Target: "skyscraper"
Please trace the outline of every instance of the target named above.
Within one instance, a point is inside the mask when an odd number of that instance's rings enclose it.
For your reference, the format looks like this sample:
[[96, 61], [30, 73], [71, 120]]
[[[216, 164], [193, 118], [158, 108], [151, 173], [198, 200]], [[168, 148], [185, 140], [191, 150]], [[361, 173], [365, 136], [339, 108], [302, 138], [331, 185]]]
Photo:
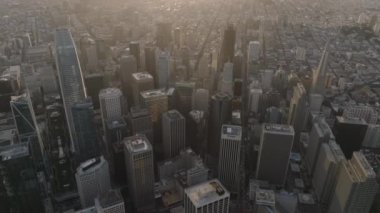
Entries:
[[222, 127], [220, 147], [218, 176], [220, 181], [224, 184], [224, 186], [230, 190], [230, 192], [238, 192], [239, 188], [240, 168], [240, 162], [242, 139], [242, 130], [241, 126], [229, 125], [223, 125]]
[[23, 135], [32, 134], [37, 131], [36, 130], [34, 122], [32, 116], [31, 106], [29, 103], [28, 99], [29, 97], [25, 94], [21, 96], [12, 96], [11, 99], [10, 104], [12, 112], [13, 118], [15, 122], [18, 133], [20, 136]]
[[329, 203], [331, 199], [338, 180], [337, 176], [341, 166], [346, 159], [339, 145], [335, 141], [331, 141], [328, 143], [322, 143], [319, 154], [317, 158], [316, 164], [312, 180], [312, 183], [316, 193], [316, 195], [321, 204], [323, 210], [326, 211]]
[[195, 110], [200, 110], [206, 112], [204, 113], [208, 113], [209, 109], [209, 101], [210, 103], [209, 96], [209, 91], [206, 89], [199, 88], [201, 89], [196, 89], [193, 94], [192, 101], [192, 109]]
[[311, 89], [312, 93], [322, 94], [323, 95], [324, 93], [325, 85], [325, 80], [327, 72], [328, 61], [329, 53], [329, 42], [330, 44], [329, 40], [326, 44], [325, 48], [320, 61], [319, 65], [317, 69], [313, 71], [313, 78], [312, 87]]
[[233, 63], [229, 62], [227, 62], [223, 64], [223, 70], [221, 78], [218, 85], [218, 90], [221, 92], [223, 92], [233, 96], [233, 83], [234, 85], [233, 78]]
[[133, 41], [129, 43], [129, 49], [131, 54], [135, 57], [136, 61], [137, 69], [140, 69], [141, 68], [140, 53], [140, 43], [136, 41]]
[[225, 30], [224, 32], [221, 50], [220, 54], [221, 58], [221, 62], [220, 60], [221, 65], [222, 65], [227, 62], [233, 62], [235, 47], [236, 32], [233, 25], [231, 24], [229, 24]]
[[256, 62], [260, 59], [261, 47], [260, 42], [258, 41], [250, 41], [248, 47], [248, 64]]
[[260, 104], [262, 97], [263, 92], [262, 89], [250, 89], [249, 93], [248, 108], [251, 111], [255, 113], [259, 113], [260, 111]]
[[376, 194], [379, 187], [378, 183], [376, 181], [376, 174], [371, 166], [368, 162], [363, 153], [359, 152], [354, 152], [351, 160], [344, 162], [338, 173], [338, 180], [336, 185], [334, 194], [332, 198], [327, 213], [368, 213], [370, 209]]
[[102, 89], [99, 94], [99, 98], [101, 114], [102, 118], [103, 127], [105, 130], [106, 126], [106, 122], [109, 120], [112, 120], [120, 118], [123, 115], [125, 106], [124, 99], [123, 95], [120, 89], [116, 88], [105, 88], [107, 89]]
[[17, 144], [9, 145], [0, 147], [0, 177], [1, 179], [0, 186], [3, 192], [1, 196], [2, 208], [5, 204], [5, 212], [27, 212], [36, 213], [43, 212], [43, 208], [40, 195], [41, 194], [36, 172], [33, 163], [33, 157], [27, 143], [19, 143]]
[[341, 116], [337, 116], [333, 129], [334, 134], [336, 138], [336, 141], [340, 146], [347, 159], [351, 158], [354, 151], [358, 151], [361, 149], [362, 145], [367, 129], [368, 125], [363, 119], [357, 118], [346, 118]]
[[272, 86], [272, 81], [274, 73], [274, 71], [272, 70], [264, 70], [261, 74], [262, 86], [264, 90], [269, 90]]
[[93, 105], [90, 98], [82, 102], [78, 102], [73, 105], [71, 110], [72, 112], [74, 128], [76, 132], [76, 141], [75, 146], [77, 159], [81, 162], [91, 158], [98, 157], [100, 153], [94, 121], [93, 122], [94, 116]]
[[331, 137], [333, 140], [334, 138], [333, 134], [330, 128], [323, 117], [318, 117], [313, 120], [313, 123], [311, 131], [309, 137], [309, 142], [307, 147], [305, 159], [309, 172], [309, 174], [313, 174], [315, 167], [317, 159], [319, 155], [320, 150], [323, 143], [328, 143]]
[[259, 180], [263, 180], [267, 181], [272, 184], [281, 186], [284, 185], [286, 180], [290, 155], [292, 149], [294, 137], [294, 131], [293, 127], [288, 125], [270, 124], [264, 124], [261, 136], [259, 153], [256, 170], [256, 178]]
[[151, 114], [148, 108], [142, 107], [131, 107], [130, 112], [128, 117], [128, 121], [131, 128], [132, 132], [133, 135], [138, 134], [144, 134], [151, 143], [155, 142], [154, 141], [153, 134], [153, 125], [152, 121]]
[[151, 113], [152, 118], [152, 122], [154, 123], [160, 120], [161, 116], [162, 113], [167, 111], [168, 109], [168, 98], [166, 92], [162, 90], [147, 90], [149, 91], [144, 91], [140, 93], [142, 100], [143, 105], [149, 109]]
[[94, 73], [85, 76], [85, 83], [87, 94], [87, 95], [91, 97], [93, 102], [94, 108], [95, 109], [99, 109], [100, 105], [99, 100], [99, 96], [100, 90], [104, 88], [105, 86], [104, 78], [104, 74], [102, 73]]
[[157, 23], [156, 40], [156, 45], [162, 50], [164, 50], [168, 48], [170, 43], [172, 40], [172, 24], [167, 22], [159, 22], [161, 23]]
[[132, 83], [132, 74], [137, 72], [137, 65], [136, 58], [132, 55], [124, 55], [120, 57], [120, 68], [119, 72], [122, 83], [122, 90], [124, 95], [126, 96], [127, 100], [130, 104], [133, 102]]
[[195, 87], [195, 82], [176, 82], [175, 86], [176, 104], [178, 111], [182, 113], [184, 115], [188, 115], [192, 108], [192, 98], [194, 93]]
[[134, 105], [139, 105], [140, 103], [140, 92], [154, 89], [154, 81], [153, 76], [146, 72], [139, 72], [137, 73], [133, 73], [132, 75], [133, 83], [132, 87], [133, 91], [133, 101]]
[[184, 205], [185, 213], [229, 213], [230, 194], [225, 188], [217, 179], [213, 179], [185, 189], [184, 194]]
[[165, 158], [170, 158], [175, 156], [179, 154], [181, 150], [185, 148], [186, 146], [186, 123], [185, 119], [182, 114], [181, 114], [176, 110], [171, 110], [162, 114], [162, 129], [164, 154]]
[[153, 47], [148, 46], [147, 48], [146, 46], [144, 50], [145, 54], [145, 65], [146, 71], [152, 75], [155, 81], [155, 85], [156, 84], [158, 79], [157, 80], [156, 69], [156, 49]]
[[150, 143], [144, 135], [136, 135], [124, 139], [124, 145], [125, 161], [127, 169], [127, 175], [129, 190], [129, 194], [132, 199], [135, 209], [144, 209], [154, 207], [154, 173], [153, 156], [153, 152], [152, 147]]
[[111, 189], [111, 185], [110, 181], [109, 170], [108, 162], [107, 162], [102, 155], [101, 157], [94, 158], [81, 163], [79, 167], [77, 168], [75, 176], [77, 185], [81, 204], [83, 208], [91, 206], [94, 204], [94, 199], [101, 194], [106, 192]]
[[293, 90], [293, 94], [292, 98], [290, 102], [290, 105], [288, 117], [288, 124], [293, 126], [295, 131], [295, 138], [296, 144], [299, 139], [299, 134], [304, 130], [306, 122], [307, 103], [306, 102], [307, 97], [306, 96], [306, 90], [302, 83], [297, 83]]
[[223, 124], [225, 124], [231, 120], [232, 110], [232, 97], [225, 93], [218, 93], [213, 95], [211, 99], [210, 117], [209, 124], [210, 130], [209, 134], [208, 153], [212, 155], [213, 157], [217, 158], [219, 154], [219, 148], [221, 132], [221, 128]]
[[168, 87], [171, 69], [170, 58], [170, 52], [168, 51], [158, 51], [157, 56], [157, 66], [156, 70], [157, 76], [158, 88], [166, 88]]
[[69, 133], [71, 141], [71, 150], [75, 152], [75, 133], [72, 115], [71, 110], [72, 105], [77, 102], [84, 100], [86, 96], [83, 77], [82, 72], [77, 53], [75, 45], [70, 31], [65, 28], [57, 29], [55, 33], [56, 64], [57, 64], [58, 77], [60, 85], [61, 90], [61, 94], [64, 106], [68, 128]]
[[196, 153], [202, 155], [203, 157], [207, 149], [207, 143], [206, 145], [207, 137], [207, 119], [206, 115], [204, 111], [197, 110], [193, 110], [189, 112], [189, 118], [186, 125], [186, 129], [187, 137], [186, 141]]

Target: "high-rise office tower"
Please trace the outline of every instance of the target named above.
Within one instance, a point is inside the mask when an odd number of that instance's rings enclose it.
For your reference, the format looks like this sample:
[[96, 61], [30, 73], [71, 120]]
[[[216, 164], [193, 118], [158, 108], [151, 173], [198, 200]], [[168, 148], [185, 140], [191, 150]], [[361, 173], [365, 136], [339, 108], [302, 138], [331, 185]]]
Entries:
[[79, 61], [76, 49], [71, 33], [68, 29], [64, 28], [60, 29], [57, 29], [55, 33], [56, 62], [57, 65], [59, 84], [60, 82], [61, 94], [64, 106], [66, 117], [71, 143], [71, 150], [75, 153], [75, 133], [72, 115], [71, 110], [72, 105], [77, 102], [81, 101], [85, 99], [86, 95], [82, 73], [81, 67]]
[[270, 123], [281, 124], [286, 123], [285, 116], [286, 118], [284, 110], [277, 107], [270, 107], [266, 109], [265, 115], [264, 119], [266, 123]]
[[251, 111], [255, 113], [259, 113], [260, 111], [260, 104], [262, 97], [263, 92], [262, 89], [250, 89], [249, 93], [248, 108]]
[[312, 183], [316, 193], [316, 195], [321, 205], [323, 210], [326, 211], [329, 203], [332, 197], [335, 187], [337, 183], [337, 175], [339, 170], [343, 163], [346, 159], [339, 145], [334, 141], [330, 141], [329, 143], [325, 143], [321, 145], [320, 151], [317, 160], [312, 180]]
[[193, 94], [192, 101], [192, 109], [195, 110], [200, 110], [206, 112], [204, 113], [208, 113], [209, 109], [209, 101], [210, 103], [209, 96], [209, 90], [200, 88], [201, 89], [196, 89]]
[[184, 115], [188, 115], [192, 108], [192, 100], [195, 88], [196, 87], [195, 82], [176, 82], [175, 87], [176, 103], [176, 107], [180, 113], [181, 112]]
[[323, 117], [318, 117], [313, 120], [313, 123], [311, 131], [309, 137], [309, 142], [306, 151], [306, 155], [305, 157], [307, 168], [308, 166], [309, 174], [313, 174], [318, 156], [319, 156], [320, 149], [323, 143], [328, 143], [330, 139], [334, 139], [333, 133]]
[[105, 86], [104, 78], [104, 74], [102, 73], [94, 73], [85, 76], [85, 83], [87, 94], [88, 96], [92, 98], [94, 109], [98, 109], [100, 108], [99, 97], [100, 90], [104, 88]]
[[99, 195], [99, 197], [95, 198], [95, 207], [98, 213], [125, 213], [124, 199], [123, 198], [119, 191], [115, 190], [110, 190], [107, 192]]
[[343, 112], [343, 117], [347, 117], [360, 118], [364, 119], [368, 124], [376, 124], [379, 117], [379, 116], [376, 110], [373, 108], [369, 106], [348, 106], [347, 108], [346, 106]]
[[272, 86], [272, 81], [274, 73], [273, 70], [264, 70], [261, 74], [262, 86], [264, 90], [267, 90], [271, 88]]
[[187, 121], [187, 130], [186, 128], [187, 137], [186, 141], [197, 154], [204, 155], [206, 151], [207, 147], [206, 140], [207, 142], [207, 120], [205, 112], [200, 110], [193, 110], [189, 112], [189, 118]]
[[272, 184], [277, 185], [284, 185], [286, 180], [290, 156], [293, 144], [294, 136], [294, 131], [293, 127], [288, 125], [270, 124], [264, 124], [261, 136], [259, 153], [256, 170], [256, 178], [259, 180], [263, 180], [267, 181]]
[[35, 124], [33, 120], [31, 107], [30, 100], [27, 99], [30, 97], [25, 94], [24, 94], [20, 96], [12, 96], [11, 99], [10, 104], [12, 112], [13, 118], [15, 122], [18, 134], [19, 135], [25, 135], [32, 134], [36, 132]]
[[261, 49], [261, 45], [259, 41], [250, 41], [248, 47], [248, 64], [251, 63], [256, 62], [260, 59]]
[[225, 188], [217, 179], [213, 179], [185, 189], [184, 194], [184, 205], [185, 213], [229, 213], [230, 194]]
[[106, 59], [106, 55], [107, 47], [104, 39], [100, 38], [98, 38], [95, 40], [96, 44], [96, 49], [99, 60], [103, 60]]
[[358, 151], [361, 149], [362, 145], [367, 129], [368, 125], [363, 119], [357, 118], [346, 118], [341, 116], [337, 116], [333, 129], [334, 134], [336, 138], [336, 142], [340, 145], [347, 159], [351, 158], [354, 151]]
[[313, 93], [309, 95], [310, 111], [313, 112], [320, 112], [324, 98], [323, 95], [319, 94], [313, 94]]
[[171, 69], [170, 58], [170, 52], [168, 51], [158, 51], [157, 56], [157, 66], [156, 70], [157, 74], [157, 80], [158, 84], [157, 84], [159, 88], [166, 88], [168, 87]]
[[363, 140], [362, 146], [364, 147], [373, 148], [380, 148], [380, 125], [373, 124], [369, 124], [367, 129], [366, 134]]
[[140, 92], [154, 89], [154, 81], [153, 76], [146, 72], [137, 72], [139, 73], [134, 73], [132, 74], [133, 82], [132, 88], [133, 90], [134, 105], [140, 105]]
[[156, 51], [155, 47], [152, 47], [148, 46], [147, 48], [146, 46], [144, 50], [145, 54], [145, 67], [146, 71], [152, 75], [155, 81], [155, 85], [156, 84], [158, 79], [157, 80], [156, 69]]
[[231, 24], [229, 25], [228, 25], [224, 32], [221, 50], [220, 54], [221, 60], [220, 62], [221, 64], [222, 65], [227, 62], [233, 62], [234, 55], [235, 51], [235, 46], [236, 32], [233, 25]]
[[306, 96], [306, 90], [302, 83], [298, 83], [294, 88], [293, 91], [293, 95], [290, 104], [289, 112], [288, 117], [288, 124], [293, 126], [295, 131], [295, 141], [297, 142], [299, 139], [299, 134], [304, 130], [306, 122], [307, 103], [306, 102], [307, 97]]
[[152, 144], [154, 143], [153, 132], [153, 125], [152, 121], [151, 114], [148, 108], [142, 107], [131, 107], [130, 112], [128, 117], [128, 121], [133, 135], [138, 134], [144, 134], [147, 138]]
[[157, 23], [156, 40], [156, 45], [162, 50], [164, 50], [168, 48], [170, 43], [172, 40], [172, 24], [167, 22], [159, 22], [161, 23]]
[[210, 117], [209, 124], [210, 130], [209, 134], [208, 153], [212, 155], [216, 159], [219, 154], [219, 148], [221, 132], [221, 128], [223, 124], [225, 124], [231, 120], [232, 110], [232, 97], [225, 93], [218, 93], [213, 95], [211, 99]]
[[129, 43], [129, 49], [131, 54], [135, 57], [136, 61], [137, 69], [140, 69], [141, 68], [140, 51], [140, 43], [136, 41], [133, 41]]
[[82, 102], [78, 102], [73, 105], [71, 110], [72, 112], [74, 128], [76, 132], [76, 141], [75, 146], [77, 159], [81, 162], [91, 158], [99, 156], [100, 152], [99, 146], [98, 144], [96, 130], [95, 125], [93, 120], [94, 118], [93, 104], [90, 98]]
[[240, 167], [240, 162], [242, 139], [242, 130], [241, 126], [229, 125], [223, 125], [222, 127], [220, 147], [218, 174], [219, 179], [229, 191], [237, 193], [239, 189]]
[[107, 89], [102, 89], [99, 94], [99, 98], [101, 114], [102, 118], [103, 127], [105, 130], [106, 126], [106, 122], [109, 120], [112, 120], [120, 118], [123, 114], [125, 106], [124, 99], [123, 95], [120, 89], [116, 88], [105, 88]]
[[182, 37], [181, 28], [177, 27], [174, 31], [174, 43], [177, 48], [180, 48], [182, 44]]
[[323, 95], [324, 94], [325, 84], [325, 80], [327, 72], [328, 63], [329, 51], [329, 42], [330, 44], [329, 40], [326, 45], [320, 61], [319, 65], [317, 69], [313, 71], [313, 78], [311, 91], [314, 93], [321, 94]]
[[0, 188], [2, 189], [1, 200], [1, 209], [5, 212], [27, 212], [36, 213], [43, 212], [43, 208], [40, 195], [41, 194], [36, 172], [33, 162], [33, 157], [27, 143], [20, 143], [16, 144], [3, 146], [0, 149], [0, 179], [1, 177]]
[[287, 85], [288, 77], [287, 79], [287, 74], [280, 66], [280, 69], [275, 72], [273, 79], [272, 84], [274, 88], [274, 89], [278, 90], [281, 94], [286, 94]]
[[154, 173], [153, 156], [153, 152], [152, 147], [150, 143], [144, 135], [136, 135], [124, 139], [124, 144], [125, 162], [127, 169], [127, 177], [129, 189], [129, 194], [131, 198], [136, 209], [143, 209], [148, 208], [154, 206]]
[[119, 73], [122, 83], [122, 89], [123, 93], [126, 97], [128, 102], [131, 103], [133, 102], [132, 83], [132, 74], [137, 72], [137, 65], [136, 58], [132, 55], [122, 55], [120, 59], [120, 68]]
[[351, 160], [344, 162], [339, 171], [337, 176], [338, 180], [336, 185], [334, 194], [331, 200], [331, 202], [328, 208], [328, 213], [368, 213], [374, 200], [376, 194], [379, 187], [378, 183], [376, 181], [376, 174], [371, 166], [368, 162], [363, 153], [359, 152], [354, 152]]
[[186, 147], [186, 121], [182, 114], [175, 110], [171, 110], [162, 114], [162, 130], [163, 142], [164, 154], [165, 158], [169, 158], [177, 156], [180, 152], [182, 150]]
[[165, 91], [161, 90], [147, 90], [149, 91], [144, 91], [140, 93], [142, 99], [141, 103], [143, 103], [143, 105], [149, 109], [152, 117], [152, 122], [155, 123], [160, 120], [161, 116], [162, 113], [167, 111], [168, 109], [168, 97]]
[[106, 192], [111, 189], [109, 170], [108, 162], [107, 162], [102, 155], [101, 157], [94, 158], [86, 161], [80, 164], [76, 171], [75, 177], [78, 189], [81, 204], [83, 208], [88, 207], [94, 205], [94, 199], [101, 194]]
[[229, 62], [225, 62], [223, 66], [223, 70], [220, 81], [219, 81], [218, 85], [218, 89], [221, 93], [222, 92], [229, 94], [231, 97], [233, 94], [233, 83], [234, 85], [233, 78], [233, 63]]
[[233, 62], [233, 73], [234, 79], [242, 79], [243, 77], [243, 62], [244, 56], [241, 50], [240, 50], [234, 55]]

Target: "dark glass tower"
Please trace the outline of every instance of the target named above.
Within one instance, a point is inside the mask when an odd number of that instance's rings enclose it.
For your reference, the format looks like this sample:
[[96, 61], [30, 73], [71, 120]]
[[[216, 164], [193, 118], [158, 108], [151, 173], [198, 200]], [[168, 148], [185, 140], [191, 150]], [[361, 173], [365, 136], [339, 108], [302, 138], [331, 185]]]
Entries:
[[72, 107], [73, 121], [76, 134], [77, 145], [76, 150], [78, 150], [77, 159], [81, 162], [91, 158], [99, 156], [99, 149], [96, 134], [96, 130], [93, 121], [94, 112], [93, 111], [93, 105], [90, 99], [85, 100], [85, 101], [77, 103]]
[[223, 124], [227, 124], [231, 119], [232, 113], [232, 98], [228, 94], [224, 93], [218, 93], [213, 95], [211, 99], [211, 107], [210, 111], [209, 130], [210, 130], [209, 134], [208, 153], [212, 155], [213, 157], [217, 158], [219, 154], [219, 145], [221, 133], [221, 128]]
[[221, 62], [220, 60], [220, 65], [224, 65], [227, 62], [233, 62], [234, 56], [235, 40], [236, 36], [236, 32], [233, 25], [231, 24], [230, 24], [224, 32], [223, 41], [221, 50], [220, 54]]

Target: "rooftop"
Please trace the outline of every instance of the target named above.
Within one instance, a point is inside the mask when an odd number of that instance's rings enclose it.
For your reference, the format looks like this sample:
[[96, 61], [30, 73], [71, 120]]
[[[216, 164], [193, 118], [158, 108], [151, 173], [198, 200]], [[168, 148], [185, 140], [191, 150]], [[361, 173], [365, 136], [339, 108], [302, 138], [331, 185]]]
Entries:
[[86, 161], [80, 164], [78, 168], [77, 169], [77, 173], [83, 173], [92, 169], [99, 167], [97, 166], [105, 162], [105, 160], [102, 155], [101, 157], [93, 158]]
[[148, 80], [153, 79], [153, 76], [150, 74], [146, 72], [140, 72], [136, 73], [133, 73], [132, 75], [134, 79], [139, 80]]
[[227, 198], [231, 195], [217, 179], [214, 179], [185, 189], [185, 192], [195, 207], [197, 208], [222, 199]]
[[256, 204], [260, 205], [273, 206], [275, 205], [275, 194], [273, 190], [266, 190], [260, 189], [256, 191], [256, 201], [255, 199]]
[[337, 116], [336, 118], [339, 123], [352, 124], [363, 125], [367, 125], [367, 123], [364, 119], [360, 118], [350, 117]]
[[101, 194], [100, 195], [98, 199], [99, 199], [99, 203], [102, 208], [105, 208], [113, 206], [117, 204], [123, 203], [124, 202], [122, 197], [119, 191], [115, 190], [109, 190], [108, 192]]
[[228, 137], [228, 138], [232, 137], [236, 137], [236, 139], [241, 139], [242, 134], [242, 130], [241, 126], [233, 125], [223, 125], [222, 128], [222, 137]]
[[99, 93], [99, 98], [100, 96], [104, 96], [106, 97], [112, 94], [114, 95], [121, 96], [122, 96], [122, 93], [120, 89], [116, 88], [104, 88], [106, 89], [102, 89]]
[[148, 151], [152, 149], [151, 145], [145, 135], [141, 135], [139, 134], [134, 136], [128, 137], [124, 139], [124, 143], [127, 149], [131, 152], [135, 153], [139, 152]]
[[165, 96], [167, 95], [165, 91], [164, 93], [164, 91], [160, 89], [155, 89], [157, 90], [149, 90], [141, 92], [141, 94], [143, 98], [147, 98], [156, 97]]
[[24, 157], [29, 155], [29, 151], [28, 144], [26, 143], [18, 143], [20, 144], [11, 145], [3, 147], [0, 148], [0, 155], [1, 161], [5, 161], [19, 158]]
[[184, 119], [183, 115], [179, 112], [176, 110], [169, 110], [169, 111], [164, 113], [164, 116], [166, 116], [170, 119], [175, 120]]
[[130, 115], [133, 119], [134, 118], [145, 116], [149, 116], [150, 114], [150, 113], [149, 109], [144, 107], [132, 106], [130, 109]]
[[294, 135], [294, 131], [293, 127], [289, 125], [277, 124], [269, 124], [267, 123], [263, 125], [264, 127], [264, 131], [267, 132], [277, 133], [286, 134]]

